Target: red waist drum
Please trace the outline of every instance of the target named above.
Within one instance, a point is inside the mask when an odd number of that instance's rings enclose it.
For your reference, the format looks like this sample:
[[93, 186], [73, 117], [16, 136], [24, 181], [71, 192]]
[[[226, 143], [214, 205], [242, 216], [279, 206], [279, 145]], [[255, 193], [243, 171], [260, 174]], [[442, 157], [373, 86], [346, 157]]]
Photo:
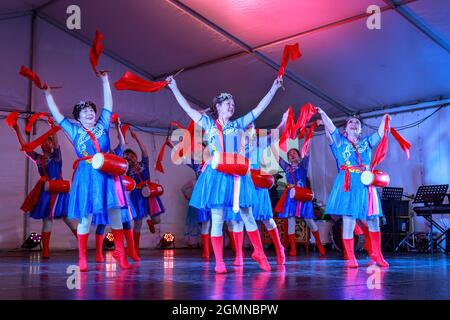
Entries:
[[53, 193], [66, 193], [70, 191], [70, 181], [66, 180], [47, 180], [45, 184], [44, 189], [46, 192]]
[[383, 188], [389, 185], [390, 181], [390, 178], [388, 174], [384, 172], [378, 170], [374, 170], [373, 172], [369, 170], [365, 170], [361, 175], [361, 181], [364, 185], [368, 186], [372, 186], [379, 187]]
[[212, 168], [222, 173], [237, 176], [245, 176], [248, 172], [250, 168], [249, 159], [238, 154], [234, 153], [223, 153], [215, 152], [212, 159], [211, 164]]
[[150, 197], [157, 197], [161, 196], [164, 192], [164, 189], [162, 185], [156, 183], [150, 182], [145, 186], [141, 189], [142, 196], [147, 198]]
[[265, 189], [271, 189], [274, 184], [274, 177], [271, 175], [264, 173], [263, 173], [259, 170], [251, 169], [251, 177], [255, 187]]
[[135, 180], [130, 177], [126, 175], [122, 175], [122, 181], [125, 188], [125, 190], [129, 192], [134, 190], [136, 188], [136, 184]]
[[289, 194], [290, 198], [295, 200], [298, 201], [304, 202], [313, 200], [314, 196], [313, 192], [309, 189], [296, 186], [293, 186], [289, 192]]
[[106, 174], [117, 176], [124, 175], [128, 168], [128, 162], [123, 158], [119, 156], [113, 154], [105, 153], [96, 153], [92, 159], [92, 166], [93, 168], [102, 172]]

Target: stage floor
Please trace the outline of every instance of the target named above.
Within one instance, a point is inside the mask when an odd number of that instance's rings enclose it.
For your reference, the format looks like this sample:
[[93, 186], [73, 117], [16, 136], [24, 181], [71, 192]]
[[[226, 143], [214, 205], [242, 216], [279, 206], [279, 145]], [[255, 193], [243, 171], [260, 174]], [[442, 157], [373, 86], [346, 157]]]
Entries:
[[201, 250], [189, 249], [177, 249], [173, 250], [141, 250], [142, 261], [133, 265], [130, 270], [121, 271], [112, 260], [111, 252], [106, 252], [106, 262], [101, 264], [93, 263], [95, 251], [89, 251], [90, 272], [80, 274], [80, 289], [73, 288], [76, 284], [73, 275], [66, 270], [77, 263], [77, 251], [54, 251], [50, 260], [41, 260], [39, 252], [0, 252], [0, 299], [186, 299], [190, 300], [217, 299], [265, 299], [269, 300], [286, 299], [294, 300], [321, 299], [343, 300], [348, 299], [450, 299], [450, 256], [443, 254], [415, 254], [385, 255], [392, 267], [385, 269], [369, 269], [369, 259], [363, 254], [359, 255], [360, 269], [345, 269], [345, 263], [337, 253], [331, 253], [324, 259], [320, 259], [317, 254], [300, 252], [298, 257], [287, 257], [286, 266], [277, 266], [273, 251], [267, 251], [272, 268], [272, 272], [262, 272], [250, 257], [251, 251], [246, 251], [245, 267], [232, 267], [233, 256], [230, 250], [225, 250], [225, 260], [228, 270], [227, 275], [215, 275], [214, 270], [214, 260], [205, 261], [200, 258]]

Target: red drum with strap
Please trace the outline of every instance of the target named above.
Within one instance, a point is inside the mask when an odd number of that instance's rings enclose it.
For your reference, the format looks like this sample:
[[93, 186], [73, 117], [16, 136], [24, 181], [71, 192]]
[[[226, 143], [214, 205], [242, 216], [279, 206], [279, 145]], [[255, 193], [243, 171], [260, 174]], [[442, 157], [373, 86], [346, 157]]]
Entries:
[[[101, 149], [98, 141], [94, 134], [88, 129], [82, 126], [93, 142], [96, 153], [92, 158], [92, 167], [97, 170], [101, 171], [103, 173], [115, 176], [119, 176], [125, 174], [128, 168], [128, 162], [123, 158], [119, 156], [113, 154], [101, 152]], [[77, 163], [82, 160], [87, 160], [92, 156], [88, 156], [81, 159], [77, 159]]]
[[122, 175], [121, 177], [123, 185], [124, 186], [126, 191], [130, 192], [134, 190], [136, 188], [136, 184], [135, 180], [130, 177], [126, 175]]
[[45, 182], [44, 189], [45, 191], [51, 193], [66, 193], [70, 191], [70, 181], [66, 180], [48, 180]]
[[364, 185], [368, 186], [372, 186], [379, 187], [383, 188], [389, 185], [390, 181], [390, 178], [388, 174], [379, 170], [375, 170], [371, 171], [369, 170], [365, 170], [361, 175], [361, 181]]
[[149, 198], [158, 197], [160, 196], [164, 193], [164, 189], [162, 185], [155, 183], [149, 181], [142, 189], [141, 192], [143, 197]]
[[128, 166], [128, 162], [123, 158], [114, 154], [98, 152], [93, 156], [92, 161], [92, 167], [106, 174], [115, 176], [119, 176], [123, 175], [127, 172]]
[[222, 173], [237, 176], [244, 176], [248, 173], [250, 166], [249, 159], [238, 154], [232, 153], [223, 153], [215, 152], [212, 159], [211, 164], [212, 168]]
[[303, 202], [312, 201], [314, 197], [313, 193], [310, 189], [297, 186], [292, 186], [290, 189], [289, 194], [290, 198], [295, 200], [298, 201]]
[[271, 175], [264, 173], [261, 172], [261, 170], [251, 169], [251, 177], [255, 187], [263, 189], [269, 189], [273, 187], [274, 183], [274, 177]]

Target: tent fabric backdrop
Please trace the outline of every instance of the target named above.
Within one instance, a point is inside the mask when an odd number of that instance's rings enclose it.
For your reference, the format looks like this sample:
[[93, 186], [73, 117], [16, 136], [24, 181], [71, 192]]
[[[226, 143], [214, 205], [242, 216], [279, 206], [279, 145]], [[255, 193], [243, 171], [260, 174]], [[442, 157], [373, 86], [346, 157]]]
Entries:
[[[298, 114], [298, 107], [308, 101], [321, 107], [333, 117], [343, 117], [354, 112], [363, 113], [378, 110], [380, 115], [384, 109], [422, 101], [432, 101], [450, 98], [450, 20], [450, 2], [443, 0], [319, 0], [257, 1], [216, 1], [182, 0], [135, 1], [81, 0], [75, 1], [81, 10], [81, 30], [68, 30], [66, 26], [67, 8], [74, 1], [64, 0], [50, 2], [42, 0], [17, 1], [5, 0], [0, 3], [0, 35], [4, 44], [0, 53], [0, 111], [47, 111], [43, 94], [33, 87], [30, 95], [30, 83], [18, 74], [19, 65], [31, 66], [45, 82], [64, 87], [54, 91], [56, 101], [64, 114], [71, 117], [72, 106], [81, 99], [91, 99], [101, 106], [101, 85], [90, 67], [88, 57], [90, 45], [97, 28], [103, 33], [105, 49], [98, 67], [110, 69], [111, 84], [127, 69], [145, 78], [158, 80], [185, 67], [177, 79], [180, 88], [196, 108], [208, 108], [215, 93], [231, 91], [237, 102], [236, 116], [244, 114], [257, 105], [274, 80], [284, 45], [299, 42], [303, 57], [289, 64], [284, 81], [285, 91], [280, 90], [269, 107], [257, 121], [257, 127], [272, 127], [278, 124], [282, 114], [290, 104]], [[391, 139], [389, 156], [380, 167], [391, 174], [392, 185], [403, 186], [406, 193], [414, 193], [421, 184], [449, 183], [449, 137], [445, 125], [449, 119], [449, 108], [445, 107], [421, 125], [401, 132], [413, 145], [409, 162]], [[14, 248], [20, 245], [23, 232], [23, 215], [18, 208], [25, 195], [25, 181], [29, 178], [32, 186], [37, 177], [34, 165], [29, 163], [30, 177], [25, 176], [26, 160], [19, 150], [13, 134], [1, 120], [0, 125], [2, 153], [0, 175], [7, 181], [0, 188], [3, 211], [0, 226], [0, 249]], [[171, 120], [186, 125], [189, 119], [178, 105], [168, 89], [152, 94], [113, 90], [114, 108], [124, 121], [149, 129], [158, 129], [158, 135], [140, 133], [155, 158]], [[180, 185], [194, 176], [187, 167], [172, 165], [166, 155], [165, 164], [166, 174], [160, 177], [166, 190], [163, 200], [169, 204], [160, 229], [175, 232], [180, 240], [187, 205], [179, 191]], [[324, 135], [313, 137], [310, 174], [317, 197], [325, 202], [335, 173], [335, 168]], [[392, 126], [402, 126], [424, 117], [435, 109], [394, 114]], [[381, 30], [369, 30], [366, 25], [368, 5], [378, 5], [381, 9]], [[70, 177], [74, 152], [63, 135], [59, 133], [64, 159], [64, 176]], [[55, 247], [69, 248], [75, 245], [65, 226], [55, 226]], [[29, 230], [40, 231], [40, 222], [29, 221]], [[367, 123], [378, 126], [379, 118], [370, 118]], [[46, 127], [42, 122], [38, 124], [38, 133]], [[152, 243], [159, 239], [144, 232], [150, 239]], [[405, 18], [398, 10], [405, 10], [409, 18]], [[37, 15], [33, 24], [32, 9]], [[399, 7], [395, 9], [390, 5], [395, 2]]]

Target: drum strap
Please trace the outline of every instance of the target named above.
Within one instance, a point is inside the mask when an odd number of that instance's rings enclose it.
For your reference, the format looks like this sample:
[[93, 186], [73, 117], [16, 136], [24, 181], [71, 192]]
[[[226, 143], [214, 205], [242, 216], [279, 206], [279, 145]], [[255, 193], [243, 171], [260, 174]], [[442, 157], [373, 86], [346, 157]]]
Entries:
[[[91, 139], [93, 141], [94, 147], [96, 150], [96, 152], [101, 152], [100, 146], [98, 141], [94, 134], [88, 129], [83, 126], [80, 126], [84, 129]], [[85, 156], [81, 158], [76, 159], [73, 165], [73, 169], [74, 171], [72, 175], [72, 180], [73, 182], [74, 175], [78, 167], [80, 161], [90, 160], [94, 157], [91, 155], [87, 156]]]
[[92, 132], [92, 131], [88, 129], [83, 126], [82, 127], [86, 132], [89, 136], [93, 142], [96, 152], [101, 152], [100, 146], [98, 140]]
[[364, 170], [364, 167], [361, 160], [361, 156], [356, 145], [351, 141], [349, 141], [353, 147], [356, 153], [358, 161], [358, 166], [348, 166], [344, 164], [340, 166], [340, 170], [344, 170], [345, 172], [344, 182], [343, 189], [344, 192], [348, 192], [350, 189], [350, 170]]
[[40, 159], [42, 170], [44, 174], [44, 178], [45, 176], [48, 180], [49, 179], [48, 172], [47, 174], [46, 167], [46, 161], [47, 157], [44, 155], [42, 155]]

